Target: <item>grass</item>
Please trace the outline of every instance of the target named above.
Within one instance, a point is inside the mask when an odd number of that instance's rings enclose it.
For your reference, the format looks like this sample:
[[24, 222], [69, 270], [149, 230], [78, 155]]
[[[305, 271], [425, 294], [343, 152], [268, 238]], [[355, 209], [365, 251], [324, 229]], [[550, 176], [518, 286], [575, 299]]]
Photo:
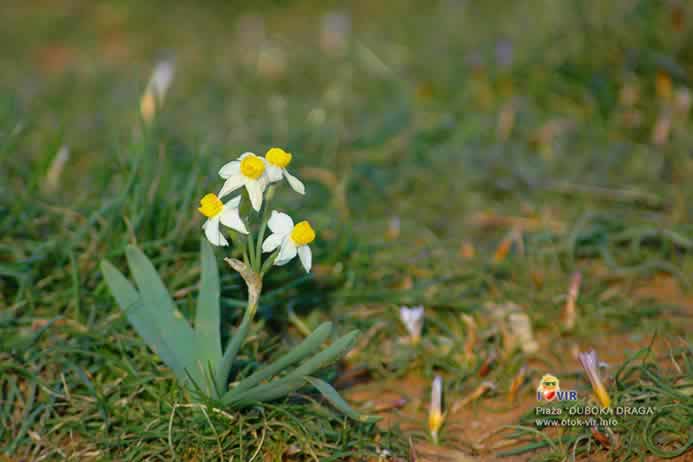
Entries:
[[[690, 351], [685, 348], [678, 348], [671, 351], [670, 364], [664, 367], [652, 356], [650, 349], [646, 348], [638, 352], [624, 362], [614, 374], [615, 390], [614, 397], [616, 401], [613, 414], [599, 417], [613, 421], [616, 425], [599, 426], [594, 430], [588, 427], [573, 426], [561, 434], [537, 439], [535, 430], [531, 429], [537, 417], [534, 410], [523, 417], [512, 438], [535, 440], [530, 444], [500, 453], [500, 456], [509, 456], [545, 447], [550, 448], [543, 456], [545, 460], [561, 460], [567, 453], [575, 457], [592, 453], [594, 445], [603, 445], [608, 451], [610, 457], [619, 460], [629, 460], [633, 458], [643, 458], [649, 455], [661, 458], [673, 458], [686, 453], [693, 444], [693, 436], [690, 431], [691, 414]], [[642, 418], [630, 418], [618, 415], [617, 409], [627, 407], [644, 410]], [[565, 414], [569, 415], [570, 407], [579, 408], [582, 404], [560, 402]], [[665, 369], [674, 365], [674, 373]], [[596, 440], [591, 437], [596, 433], [601, 434]], [[580, 416], [573, 419], [589, 419]]]
[[[353, 424], [311, 394], [231, 415], [187, 404], [186, 397], [120, 314], [97, 268], [103, 257], [124, 268], [124, 246], [136, 242], [153, 261], [186, 316], [190, 317], [199, 274], [198, 253], [202, 218], [195, 210], [200, 196], [217, 186], [217, 167], [246, 149], [261, 151], [271, 145], [287, 146], [295, 155], [295, 173], [307, 182], [308, 197], [279, 196], [279, 207], [298, 211], [318, 229], [313, 276], [297, 276], [296, 268], [271, 273], [243, 359], [251, 366], [278, 356], [323, 321], [331, 318], [342, 333], [359, 327], [364, 337], [341, 368], [324, 371], [324, 378], [339, 378], [343, 371], [366, 370], [374, 383], [443, 374], [451, 405], [490, 379], [497, 389], [468, 406], [473, 419], [512, 413], [505, 394], [522, 366], [528, 366], [517, 399], [532, 397], [539, 377], [546, 371], [562, 372], [584, 392], [587, 387], [570, 355], [577, 346], [603, 348], [618, 401], [652, 403], [661, 413], [644, 426], [635, 418], [612, 430], [623, 444], [604, 449], [582, 429], [538, 437], [529, 417], [519, 418], [511, 439], [519, 456], [552, 459], [601, 453], [626, 461], [650, 454], [661, 458], [685, 447], [690, 416], [669, 410], [690, 402], [690, 310], [672, 297], [645, 298], [637, 291], [669, 276], [688, 291], [693, 260], [690, 114], [683, 101], [693, 67], [691, 10], [655, 1], [582, 2], [565, 0], [418, 5], [356, 2], [342, 9], [305, 2], [267, 2], [253, 10], [219, 4], [207, 9], [127, 1], [118, 3], [58, 2], [48, 6], [12, 5], [3, 16], [0, 93], [0, 450], [9, 457], [37, 459], [164, 460], [252, 459], [331, 460], [374, 457], [382, 450], [405, 457], [410, 433], [416, 446], [426, 439], [425, 432]], [[151, 126], [138, 119], [139, 100], [154, 62], [173, 54], [178, 70], [162, 111]], [[530, 317], [542, 354], [531, 355], [509, 347], [493, 309], [514, 301]], [[323, 15], [330, 10], [350, 13], [351, 29], [345, 50], [317, 46]], [[245, 295], [239, 277], [222, 271], [222, 306], [228, 334], [238, 322]], [[400, 304], [427, 306], [423, 341], [417, 346], [406, 345], [396, 311]], [[559, 320], [572, 273], [583, 272], [575, 330], [562, 332]], [[450, 417], [442, 444], [486, 455]], [[46, 181], [61, 145], [71, 154], [54, 188]], [[479, 327], [471, 359], [464, 355], [470, 332], [460, 314], [471, 315]], [[662, 349], [647, 348], [654, 334], [672, 347], [665, 367]], [[410, 407], [423, 411], [426, 393]], [[610, 341], [623, 341], [619, 352], [607, 347]]]

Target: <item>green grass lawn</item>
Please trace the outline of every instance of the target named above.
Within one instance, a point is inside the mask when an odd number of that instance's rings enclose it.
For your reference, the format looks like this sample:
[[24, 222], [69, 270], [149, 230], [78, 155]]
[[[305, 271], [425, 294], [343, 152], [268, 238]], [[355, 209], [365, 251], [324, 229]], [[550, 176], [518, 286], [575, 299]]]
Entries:
[[[683, 2], [571, 0], [398, 2], [261, 2], [253, 8], [219, 2], [200, 5], [126, 1], [8, 2], [0, 16], [0, 449], [0, 460], [403, 460], [432, 460], [463, 451], [468, 457], [568, 460], [596, 455], [619, 460], [691, 456], [693, 414], [692, 300], [689, 296], [693, 263], [693, 126], [691, 120], [693, 57], [693, 10]], [[283, 400], [238, 412], [193, 405], [167, 369], [128, 324], [105, 285], [98, 263], [105, 257], [124, 271], [126, 245], [135, 243], [151, 258], [183, 313], [192, 320], [198, 286], [202, 216], [196, 211], [200, 197], [219, 188], [218, 168], [245, 151], [263, 153], [271, 146], [283, 146], [294, 154], [292, 169], [306, 184], [307, 196], [280, 194], [275, 203], [310, 220], [317, 231], [312, 273], [306, 276], [296, 261], [271, 273], [241, 358], [249, 369], [281, 355], [326, 319], [341, 333], [360, 328], [362, 336], [346, 360], [320, 374], [348, 394], [361, 386], [376, 397], [352, 402], [356, 409], [390, 416], [381, 424], [353, 423], [308, 389]], [[532, 406], [540, 376], [552, 371], [589, 401], [589, 384], [574, 353], [594, 347], [609, 365], [607, 386], [614, 402], [655, 408], [655, 416], [625, 418], [609, 429], [537, 429]], [[175, 76], [163, 104], [149, 124], [141, 118], [141, 99], [154, 66], [163, 59], [175, 62]], [[222, 314], [225, 340], [240, 321], [246, 295], [240, 276], [222, 267]], [[424, 420], [433, 376], [442, 374], [449, 411], [438, 448], [431, 443]], [[539, 351], [529, 352], [526, 339], [509, 336], [502, 307], [511, 302], [530, 320]], [[427, 308], [422, 341], [412, 346], [397, 316], [400, 304]], [[575, 326], [567, 329], [561, 318], [574, 272], [582, 273]], [[406, 400], [404, 407], [383, 411], [382, 385]], [[476, 400], [463, 400], [488, 380], [495, 386]], [[507, 400], [515, 382], [515, 401]]]

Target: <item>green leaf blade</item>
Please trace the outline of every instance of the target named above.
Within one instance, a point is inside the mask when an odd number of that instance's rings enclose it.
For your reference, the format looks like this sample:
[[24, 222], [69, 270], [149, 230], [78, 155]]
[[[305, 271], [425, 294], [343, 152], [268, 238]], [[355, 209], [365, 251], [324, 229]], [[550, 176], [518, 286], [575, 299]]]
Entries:
[[338, 410], [348, 417], [359, 422], [369, 423], [373, 423], [382, 419], [378, 416], [371, 416], [363, 415], [354, 410], [339, 394], [329, 383], [317, 378], [308, 376], [304, 378], [313, 386]]
[[225, 399], [229, 400], [238, 395], [258, 385], [262, 382], [274, 376], [290, 366], [304, 359], [311, 354], [316, 351], [329, 336], [332, 330], [332, 324], [328, 321], [319, 326], [307, 337], [302, 342], [276, 361], [257, 371], [243, 380], [232, 390], [226, 394]]
[[156, 354], [170, 367], [179, 378], [185, 376], [183, 363], [176, 355], [173, 349], [167, 344], [158, 327], [155, 319], [151, 317], [149, 311], [144, 308], [140, 295], [127, 278], [108, 261], [104, 260], [101, 263], [101, 269], [104, 279], [116, 301], [136, 331]]
[[[168, 291], [151, 262], [136, 246], [128, 245], [126, 255], [132, 275], [138, 288], [143, 303], [143, 307], [156, 322], [165, 341], [174, 351], [175, 356], [179, 358], [184, 368], [197, 383], [206, 384], [206, 366], [201, 358], [196, 357], [197, 345], [197, 339], [191, 326], [176, 307]], [[184, 376], [178, 378], [184, 383], [190, 383], [185, 373]]]
[[197, 303], [196, 315], [194, 328], [200, 350], [200, 355], [215, 368], [219, 367], [222, 356], [220, 326], [220, 282], [216, 259], [211, 246], [206, 240], [202, 238], [201, 249], [201, 280]]
[[223, 396], [222, 403], [242, 407], [257, 402], [268, 401], [280, 398], [304, 385], [306, 376], [325, 366], [334, 362], [344, 355], [353, 345], [359, 332], [353, 331], [336, 340], [332, 345], [303, 363], [293, 371], [282, 378], [263, 384], [239, 394], [233, 394], [233, 390]]

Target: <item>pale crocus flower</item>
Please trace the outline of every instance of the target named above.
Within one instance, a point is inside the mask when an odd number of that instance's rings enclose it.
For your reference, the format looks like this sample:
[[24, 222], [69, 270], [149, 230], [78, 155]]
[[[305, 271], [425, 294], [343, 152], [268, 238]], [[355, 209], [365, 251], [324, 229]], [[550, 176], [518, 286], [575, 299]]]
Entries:
[[607, 391], [601, 380], [599, 372], [599, 362], [595, 351], [592, 350], [588, 352], [582, 352], [578, 354], [578, 358], [582, 366], [587, 374], [592, 386], [594, 392], [600, 405], [604, 408], [609, 408], [611, 401]]
[[267, 186], [269, 181], [266, 174], [266, 163], [264, 159], [250, 152], [246, 152], [240, 156], [237, 160], [229, 162], [220, 169], [219, 175], [226, 180], [222, 188], [219, 193], [219, 198], [223, 197], [244, 186], [248, 193], [252, 206], [256, 211], [260, 210], [262, 204], [264, 191]]
[[509, 393], [509, 399], [510, 403], [514, 403], [518, 392], [520, 388], [524, 383], [527, 371], [527, 365], [521, 367], [519, 371], [516, 373], [511, 382]]
[[408, 332], [413, 343], [418, 343], [420, 339], [424, 321], [424, 307], [422, 305], [411, 308], [407, 307], [400, 307], [400, 319]]
[[462, 314], [462, 319], [467, 329], [466, 335], [466, 339], [464, 345], [464, 351], [465, 357], [468, 361], [472, 361], [474, 357], [474, 348], [476, 344], [477, 338], [477, 325], [473, 317], [466, 314]]
[[440, 376], [436, 376], [432, 383], [430, 409], [429, 411], [428, 426], [433, 440], [437, 445], [439, 432], [444, 420], [444, 416], [442, 410], [442, 379]]
[[575, 326], [577, 317], [576, 308], [576, 303], [579, 293], [582, 278], [580, 272], [575, 272], [572, 277], [568, 295], [562, 317], [563, 327], [567, 330], [572, 330]]
[[522, 350], [526, 354], [535, 354], [539, 349], [539, 345], [534, 336], [531, 321], [528, 315], [523, 312], [516, 312], [508, 315], [508, 322], [510, 331], [514, 341], [517, 341]]
[[400, 236], [401, 226], [401, 220], [399, 216], [394, 216], [389, 219], [388, 226], [386, 233], [386, 237], [389, 239], [396, 239]]
[[156, 66], [140, 102], [140, 110], [142, 117], [146, 122], [150, 122], [154, 118], [156, 111], [163, 103], [164, 99], [173, 79], [175, 71], [175, 65], [173, 60], [167, 60], [159, 63]]
[[64, 145], [59, 149], [50, 166], [46, 175], [45, 180], [42, 187], [46, 193], [54, 192], [58, 189], [59, 181], [65, 166], [70, 157], [70, 152], [68, 146]]
[[285, 75], [288, 65], [288, 57], [286, 52], [279, 44], [266, 41], [259, 46], [256, 62], [256, 69], [259, 76], [271, 80], [276, 80], [280, 79]]
[[485, 381], [480, 384], [469, 394], [461, 400], [453, 404], [451, 411], [454, 413], [471, 403], [477, 400], [483, 396], [487, 392], [496, 388], [496, 386], [493, 382], [489, 381]]
[[215, 194], [211, 193], [204, 196], [200, 201], [199, 211], [208, 218], [203, 225], [205, 235], [210, 243], [216, 246], [227, 246], [228, 242], [221, 232], [219, 228], [220, 223], [235, 230], [244, 234], [248, 233], [246, 227], [239, 214], [240, 196], [233, 198], [225, 204]]
[[303, 221], [295, 225], [290, 216], [284, 213], [273, 211], [267, 224], [272, 233], [264, 241], [262, 247], [263, 252], [272, 252], [279, 247], [279, 252], [273, 264], [279, 266], [286, 264], [298, 254], [301, 262], [306, 271], [310, 272], [312, 261], [312, 255], [311, 250], [308, 244], [314, 241], [316, 234], [308, 221]]
[[326, 14], [321, 19], [320, 42], [320, 47], [325, 52], [334, 55], [341, 55], [347, 50], [349, 38], [351, 30], [351, 17], [347, 14], [343, 12], [334, 11]]
[[287, 152], [280, 148], [274, 147], [267, 151], [265, 158], [267, 165], [267, 175], [270, 182], [276, 182], [281, 181], [282, 177], [286, 179], [290, 186], [297, 192], [301, 194], [305, 194], [305, 188], [302, 182], [297, 178], [289, 173], [287, 169], [292, 159], [292, 154]]

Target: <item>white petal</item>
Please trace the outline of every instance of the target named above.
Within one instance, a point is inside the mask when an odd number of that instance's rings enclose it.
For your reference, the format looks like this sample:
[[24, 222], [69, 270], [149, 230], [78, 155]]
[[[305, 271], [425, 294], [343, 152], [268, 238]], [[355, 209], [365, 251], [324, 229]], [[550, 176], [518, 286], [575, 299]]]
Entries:
[[400, 307], [400, 317], [407, 330], [412, 337], [416, 338], [420, 337], [424, 321], [424, 306], [418, 306], [413, 308], [405, 307]]
[[236, 160], [237, 161], [231, 161], [226, 164], [220, 169], [219, 174], [222, 178], [226, 179], [232, 176], [240, 174], [240, 162]]
[[157, 64], [153, 72], [150, 80], [148, 84], [148, 89], [151, 88], [156, 94], [157, 102], [162, 102], [173, 79], [175, 72], [175, 65], [173, 61], [169, 60], [165, 60]]
[[263, 174], [258, 180], [261, 186], [263, 192], [265, 191], [271, 182], [269, 178], [266, 173], [263, 173]]
[[225, 205], [227, 207], [234, 208], [238, 208], [240, 204], [241, 200], [241, 196], [239, 195], [229, 200]]
[[236, 190], [242, 186], [244, 181], [244, 177], [240, 174], [230, 176], [226, 181], [219, 192], [218, 197], [221, 198], [227, 195]]
[[263, 252], [271, 252], [275, 250], [282, 242], [285, 236], [278, 234], [272, 234], [267, 237], [263, 243], [262, 248]]
[[312, 253], [310, 248], [307, 244], [302, 246], [298, 247], [297, 251], [301, 262], [305, 268], [306, 272], [310, 272], [312, 264]]
[[277, 257], [274, 264], [278, 266], [283, 265], [287, 263], [295, 257], [297, 253], [297, 249], [293, 241], [289, 238], [285, 238], [282, 244], [280, 252]]
[[247, 228], [244, 223], [240, 217], [238, 207], [230, 207], [229, 204], [225, 204], [223, 211], [219, 214], [220, 222], [224, 225], [244, 234], [248, 234]]
[[305, 195], [305, 188], [303, 183], [299, 179], [292, 175], [284, 168], [283, 173], [291, 187], [300, 194]]
[[263, 198], [263, 190], [261, 181], [250, 179], [245, 179], [245, 186], [248, 192], [249, 197], [253, 208], [257, 211], [259, 211], [261, 207]]
[[243, 152], [239, 157], [239, 161], [246, 157], [251, 155], [255, 155], [254, 153], [250, 152]]
[[290, 216], [282, 212], [272, 211], [271, 215], [268, 221], [268, 226], [270, 230], [274, 233], [284, 236], [288, 235], [293, 229], [294, 223]]
[[442, 414], [442, 378], [439, 376], [435, 376], [432, 384], [431, 395], [430, 414]]
[[276, 182], [281, 180], [282, 178], [282, 169], [268, 162], [266, 162], [266, 171], [268, 178], [270, 182]]
[[220, 221], [219, 216], [211, 218], [207, 220], [203, 226], [204, 231], [207, 238], [210, 243], [216, 246], [227, 246], [228, 242], [219, 229], [219, 225]]

